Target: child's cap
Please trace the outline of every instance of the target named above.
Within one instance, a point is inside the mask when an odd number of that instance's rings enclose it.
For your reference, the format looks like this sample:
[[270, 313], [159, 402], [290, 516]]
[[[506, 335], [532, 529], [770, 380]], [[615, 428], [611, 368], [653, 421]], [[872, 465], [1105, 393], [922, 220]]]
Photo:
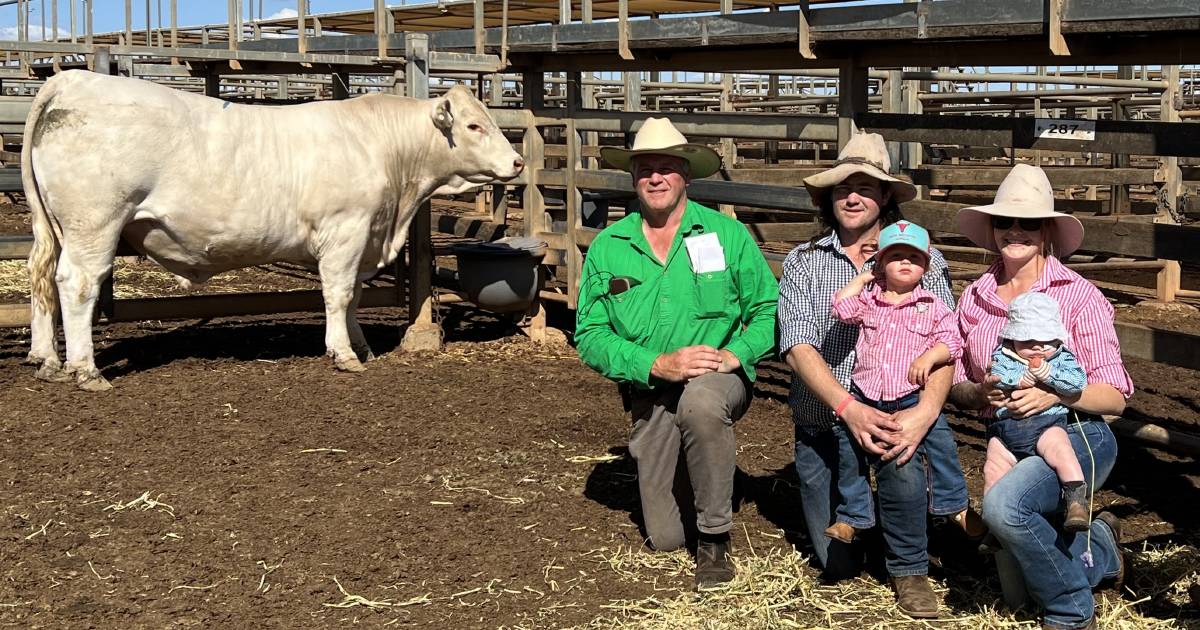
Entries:
[[1009, 305], [1007, 324], [999, 332], [1000, 338], [1016, 341], [1047, 341], [1056, 340], [1062, 343], [1066, 342], [1067, 332], [1061, 320], [1059, 306], [1054, 299], [1044, 293], [1028, 292], [1015, 297]]
[[884, 252], [890, 247], [902, 245], [913, 248], [923, 253], [928, 257], [930, 252], [930, 238], [928, 232], [920, 226], [905, 220], [901, 220], [884, 228], [880, 232], [876, 260], [881, 259]]

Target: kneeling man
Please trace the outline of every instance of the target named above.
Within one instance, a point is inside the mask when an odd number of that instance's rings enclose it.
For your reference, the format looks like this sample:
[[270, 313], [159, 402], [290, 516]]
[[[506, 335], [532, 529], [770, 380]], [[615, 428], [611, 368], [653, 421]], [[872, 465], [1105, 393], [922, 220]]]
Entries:
[[641, 208], [605, 229], [589, 247], [583, 269], [577, 315], [576, 344], [584, 363], [618, 383], [634, 424], [628, 450], [637, 462], [639, 490], [648, 544], [656, 550], [673, 550], [685, 545], [685, 530], [698, 529], [696, 583], [698, 590], [730, 581], [735, 572], [728, 558], [736, 452], [733, 423], [744, 414], [750, 403], [755, 364], [773, 352], [778, 284], [757, 245], [744, 224], [688, 199], [687, 187], [692, 178], [705, 178], [720, 169], [720, 157], [708, 147], [692, 144], [665, 118], [649, 118], [637, 133], [632, 150], [605, 147], [600, 152], [606, 163], [630, 172]]

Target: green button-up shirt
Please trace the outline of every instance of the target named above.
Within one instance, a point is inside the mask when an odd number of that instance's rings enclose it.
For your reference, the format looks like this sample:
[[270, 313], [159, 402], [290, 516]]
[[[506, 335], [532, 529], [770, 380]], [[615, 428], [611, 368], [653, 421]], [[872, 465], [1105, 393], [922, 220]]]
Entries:
[[[771, 354], [775, 346], [775, 321], [779, 286], [749, 231], [740, 222], [689, 200], [679, 229], [670, 248], [665, 265], [657, 259], [645, 237], [641, 213], [632, 213], [600, 233], [589, 247], [584, 264], [577, 312], [576, 345], [583, 362], [608, 378], [646, 389], [664, 384], [649, 374], [657, 355], [700, 344], [728, 350], [737, 356], [746, 375], [754, 380], [756, 363]], [[725, 270], [695, 274], [683, 239], [706, 233], [715, 233], [725, 254]], [[630, 288], [620, 291], [625, 283], [619, 280], [617, 295], [612, 290], [612, 279], [626, 279]]]

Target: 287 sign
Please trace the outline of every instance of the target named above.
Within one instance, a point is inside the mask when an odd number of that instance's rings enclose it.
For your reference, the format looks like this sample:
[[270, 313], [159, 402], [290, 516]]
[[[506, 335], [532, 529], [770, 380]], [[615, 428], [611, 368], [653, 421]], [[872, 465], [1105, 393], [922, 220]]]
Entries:
[[1037, 118], [1035, 124], [1035, 136], [1039, 138], [1063, 140], [1090, 141], [1095, 141], [1095, 120], [1081, 120]]

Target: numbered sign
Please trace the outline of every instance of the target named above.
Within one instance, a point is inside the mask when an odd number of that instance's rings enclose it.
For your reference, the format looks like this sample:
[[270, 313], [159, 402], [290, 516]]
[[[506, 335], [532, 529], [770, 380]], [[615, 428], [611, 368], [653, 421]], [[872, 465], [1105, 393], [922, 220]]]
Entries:
[[1037, 118], [1035, 125], [1035, 136], [1039, 138], [1084, 141], [1095, 141], [1095, 120], [1080, 120]]

